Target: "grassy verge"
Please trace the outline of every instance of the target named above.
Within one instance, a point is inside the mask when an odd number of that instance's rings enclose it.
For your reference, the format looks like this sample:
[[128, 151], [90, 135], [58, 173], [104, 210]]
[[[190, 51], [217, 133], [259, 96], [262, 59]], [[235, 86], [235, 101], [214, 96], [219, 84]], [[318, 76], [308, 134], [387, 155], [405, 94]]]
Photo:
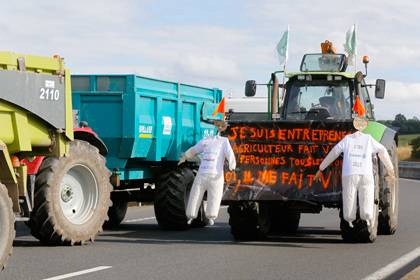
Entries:
[[412, 134], [408, 135], [399, 135], [399, 139], [398, 156], [399, 160], [408, 161], [419, 161], [419, 159], [413, 159], [411, 156], [412, 147], [409, 144], [412, 140], [418, 137], [420, 137], [420, 134]]
[[410, 141], [418, 137], [420, 137], [420, 134], [411, 134], [407, 135], [399, 135], [399, 146], [401, 147], [405, 146], [409, 146]]

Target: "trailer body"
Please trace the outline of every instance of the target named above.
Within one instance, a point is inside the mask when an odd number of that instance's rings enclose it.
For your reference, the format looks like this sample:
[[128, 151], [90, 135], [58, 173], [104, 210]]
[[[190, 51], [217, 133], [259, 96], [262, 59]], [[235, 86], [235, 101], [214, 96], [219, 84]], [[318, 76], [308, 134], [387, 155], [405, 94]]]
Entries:
[[107, 166], [121, 182], [126, 183], [135, 180], [153, 181], [157, 174], [164, 168], [175, 165], [183, 152], [204, 137], [214, 135], [215, 130], [209, 119], [215, 107], [221, 98], [222, 92], [218, 89], [211, 89], [171, 82], [134, 75], [72, 75], [73, 106], [79, 122], [87, 122], [88, 126], [98, 133], [108, 149], [107, 160]]

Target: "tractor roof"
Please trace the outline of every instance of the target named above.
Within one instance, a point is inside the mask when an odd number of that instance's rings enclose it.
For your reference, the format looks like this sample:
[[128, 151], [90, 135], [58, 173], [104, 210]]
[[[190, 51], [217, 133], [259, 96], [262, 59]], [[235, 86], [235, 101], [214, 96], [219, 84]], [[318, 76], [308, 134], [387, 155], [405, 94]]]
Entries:
[[342, 76], [346, 78], [354, 78], [355, 76], [355, 72], [311, 72], [307, 71], [309, 72], [289, 72], [285, 73], [286, 77], [290, 79], [291, 78], [300, 75], [317, 75], [324, 76], [329, 75]]

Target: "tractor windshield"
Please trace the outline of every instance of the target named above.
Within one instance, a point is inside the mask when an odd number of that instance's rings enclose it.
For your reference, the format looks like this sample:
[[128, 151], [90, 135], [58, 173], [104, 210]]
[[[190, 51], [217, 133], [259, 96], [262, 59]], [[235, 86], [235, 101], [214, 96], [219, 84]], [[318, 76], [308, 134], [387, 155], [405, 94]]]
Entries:
[[336, 119], [350, 119], [351, 117], [350, 91], [349, 82], [344, 80], [340, 81], [329, 81], [321, 80], [319, 81], [295, 81], [290, 84], [287, 89], [287, 95], [285, 115], [286, 119], [297, 120], [313, 120]]

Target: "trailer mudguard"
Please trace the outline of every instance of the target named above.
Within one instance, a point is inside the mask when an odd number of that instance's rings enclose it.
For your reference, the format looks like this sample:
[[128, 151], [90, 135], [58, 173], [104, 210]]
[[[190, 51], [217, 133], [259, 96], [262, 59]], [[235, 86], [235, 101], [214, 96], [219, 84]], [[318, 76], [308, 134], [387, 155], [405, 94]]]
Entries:
[[91, 128], [87, 127], [82, 127], [84, 128], [75, 128], [74, 131], [74, 138], [76, 139], [85, 141], [94, 146], [98, 148], [100, 153], [102, 156], [106, 156], [108, 152], [108, 150], [105, 144]]
[[397, 133], [395, 130], [391, 129], [384, 125], [380, 123], [373, 121], [369, 121], [367, 128], [362, 132], [369, 134], [376, 140], [386, 147], [389, 151], [392, 147], [395, 140], [396, 145], [397, 143], [398, 145], [398, 140]]

